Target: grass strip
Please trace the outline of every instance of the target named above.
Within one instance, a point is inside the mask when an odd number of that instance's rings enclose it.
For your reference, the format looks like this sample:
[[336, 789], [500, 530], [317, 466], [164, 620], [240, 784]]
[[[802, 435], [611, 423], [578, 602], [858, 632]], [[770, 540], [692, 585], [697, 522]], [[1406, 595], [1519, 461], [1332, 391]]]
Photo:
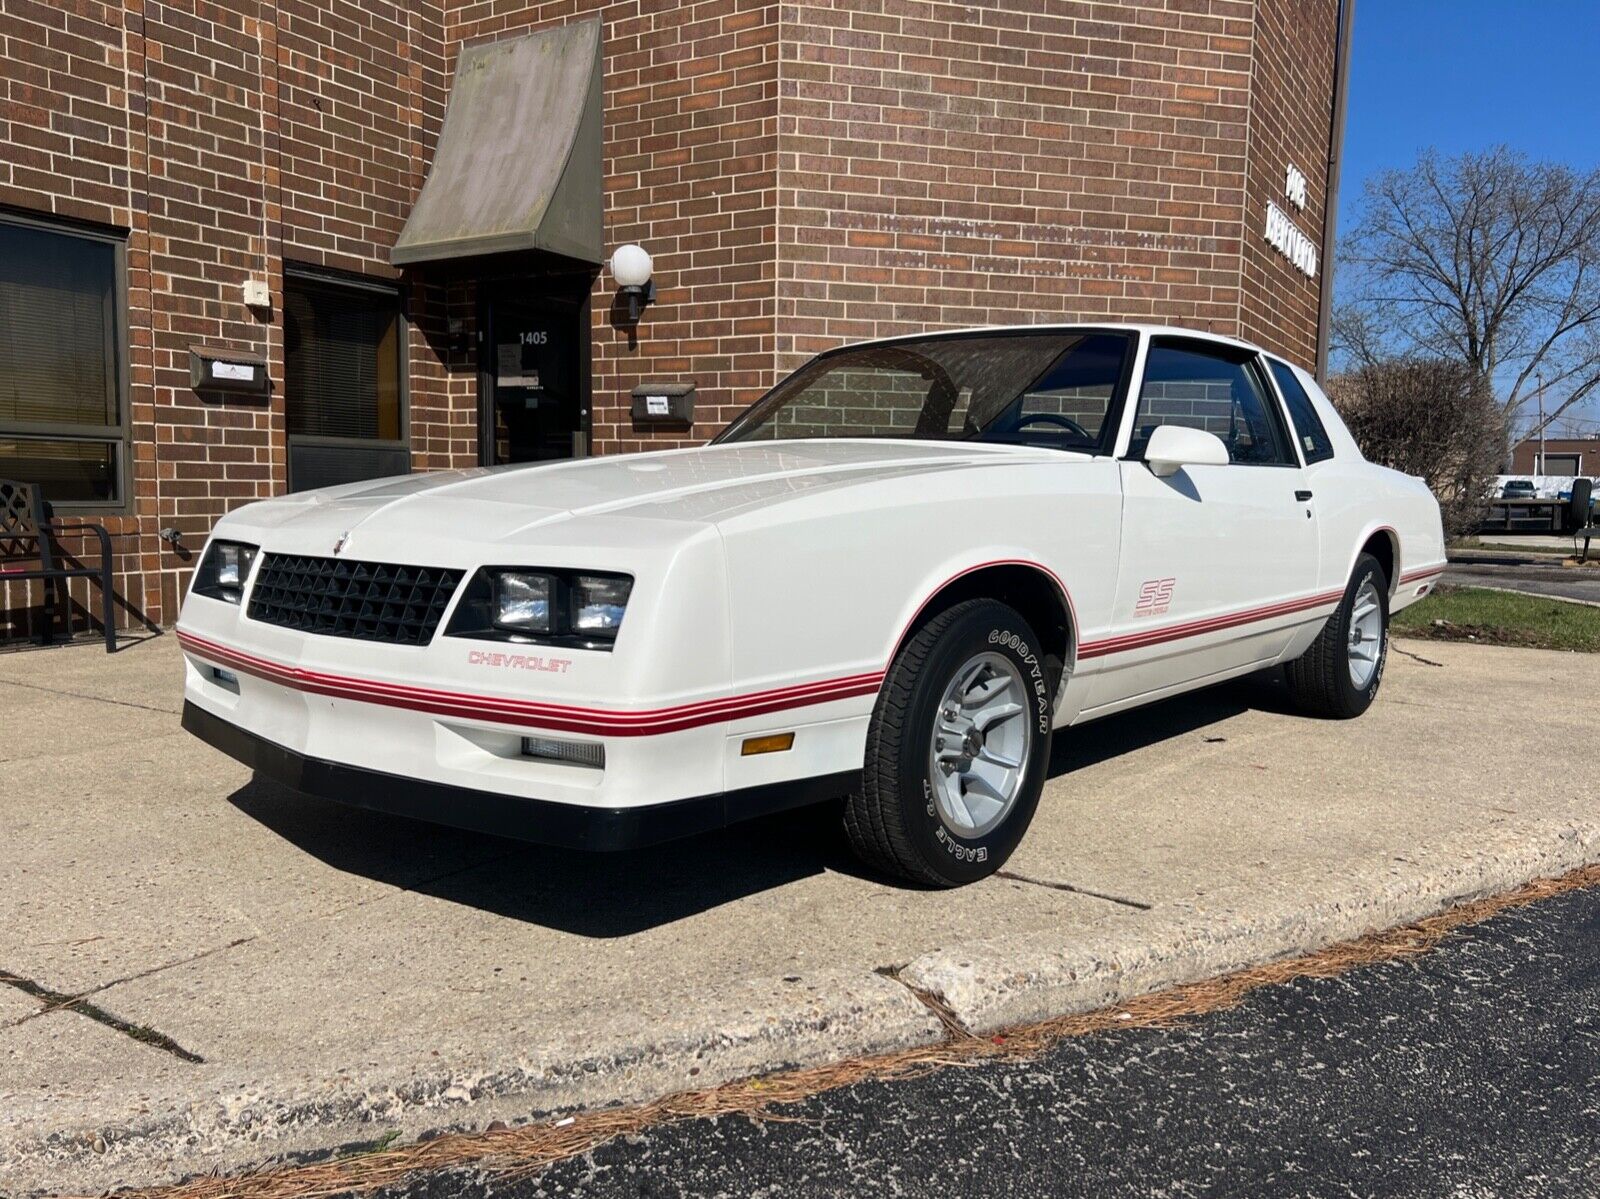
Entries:
[[1584, 652], [1600, 652], [1600, 607], [1483, 588], [1442, 586], [1431, 595], [1394, 615], [1391, 628], [1395, 634], [1429, 639]]

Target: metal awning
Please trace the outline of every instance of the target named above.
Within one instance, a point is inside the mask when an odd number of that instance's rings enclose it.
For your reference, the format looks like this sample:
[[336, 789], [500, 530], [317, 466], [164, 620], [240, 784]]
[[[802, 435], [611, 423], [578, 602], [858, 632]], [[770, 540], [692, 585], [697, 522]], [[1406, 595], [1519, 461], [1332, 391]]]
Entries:
[[425, 184], [390, 256], [392, 264], [401, 265], [511, 251], [542, 250], [597, 264], [602, 261], [601, 104], [600, 21], [592, 19], [464, 49], [459, 59], [439, 142]]

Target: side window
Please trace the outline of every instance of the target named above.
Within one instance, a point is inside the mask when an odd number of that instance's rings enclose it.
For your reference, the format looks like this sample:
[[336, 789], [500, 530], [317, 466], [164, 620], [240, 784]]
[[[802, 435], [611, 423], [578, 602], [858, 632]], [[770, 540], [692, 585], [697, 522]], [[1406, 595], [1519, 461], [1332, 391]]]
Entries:
[[1310, 398], [1299, 381], [1293, 369], [1280, 361], [1268, 359], [1269, 366], [1287, 407], [1307, 464], [1331, 459], [1334, 455], [1332, 444]]
[[1265, 390], [1265, 382], [1247, 360], [1197, 347], [1194, 343], [1164, 343], [1158, 340], [1149, 349], [1136, 412], [1129, 457], [1143, 457], [1150, 435], [1160, 425], [1179, 425], [1200, 429], [1218, 436], [1228, 446], [1231, 462], [1245, 464], [1292, 464], [1293, 458]]

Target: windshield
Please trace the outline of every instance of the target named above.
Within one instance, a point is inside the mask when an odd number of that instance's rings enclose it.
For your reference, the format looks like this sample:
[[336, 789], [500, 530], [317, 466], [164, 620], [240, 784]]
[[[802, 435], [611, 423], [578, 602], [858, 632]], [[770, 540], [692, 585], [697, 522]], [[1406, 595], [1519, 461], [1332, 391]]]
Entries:
[[1133, 346], [1132, 334], [1096, 330], [944, 336], [872, 345], [830, 353], [808, 363], [741, 415], [716, 439], [718, 443], [806, 438], [916, 438], [1002, 442], [1093, 452], [1100, 450]]

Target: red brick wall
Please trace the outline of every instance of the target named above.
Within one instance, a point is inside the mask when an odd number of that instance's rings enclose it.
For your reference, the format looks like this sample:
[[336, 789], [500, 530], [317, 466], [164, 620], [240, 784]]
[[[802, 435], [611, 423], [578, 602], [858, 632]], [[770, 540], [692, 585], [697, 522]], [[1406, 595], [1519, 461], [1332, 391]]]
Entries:
[[[1307, 278], [1264, 238], [1267, 202], [1272, 200], [1320, 250], [1325, 218], [1327, 164], [1333, 100], [1333, 45], [1337, 35], [1337, 0], [1257, 0], [1248, 141], [1247, 212], [1242, 274], [1240, 335], [1282, 354], [1307, 370], [1315, 371], [1320, 274], [1333, 264], [1318, 262], [1319, 278]], [[1285, 168], [1291, 163], [1307, 176], [1307, 204], [1302, 211], [1285, 197]]]
[[1169, 320], [1231, 334], [1236, 330], [1252, 5], [1245, 0], [1177, 4], [1057, 5], [1033, 2], [980, 6], [910, 0], [881, 8], [840, 0], [811, 0], [785, 8], [780, 124], [780, 366], [791, 367], [815, 351], [843, 340], [952, 326], [1109, 318]]
[[[154, 475], [156, 454], [150, 335], [150, 257], [142, 182], [146, 149], [143, 82], [144, 51], [139, 14], [116, 5], [82, 4], [67, 12], [57, 5], [26, 0], [6, 0], [0, 11], [0, 205], [128, 231], [128, 321], [131, 331], [129, 393], [136, 474]], [[141, 496], [134, 515], [106, 520], [114, 538], [118, 590], [134, 612], [159, 602], [159, 576], [146, 573], [153, 564], [140, 530], [153, 532], [157, 524], [153, 496]], [[15, 584], [0, 594], [0, 639], [31, 631], [30, 607], [38, 592]], [[79, 601], [90, 599], [92, 585], [78, 581], [70, 590]]]
[[[605, 453], [702, 442], [774, 383], [775, 245], [778, 68], [777, 5], [770, 0], [650, 0], [613, 3], [584, 0], [519, 5], [483, 0], [454, 9], [447, 37], [453, 47], [599, 14], [602, 20], [604, 69], [605, 245], [640, 243], [653, 254], [658, 297], [632, 336], [612, 323], [613, 281], [603, 272], [592, 293], [594, 450]], [[695, 381], [698, 425], [686, 434], [637, 431], [628, 416], [629, 391], [643, 381]]]
[[[1147, 0], [1089, 5], [1023, 0], [974, 5], [918, 0], [617, 0], [244, 0], [55, 4], [9, 0], [0, 5], [0, 205], [127, 233], [133, 514], [112, 519], [128, 622], [170, 623], [192, 561], [156, 539], [169, 524], [195, 549], [222, 512], [284, 487], [282, 287], [285, 260], [405, 283], [409, 312], [410, 436], [418, 470], [477, 461], [476, 284], [435, 269], [398, 274], [386, 259], [428, 169], [460, 46], [597, 14], [603, 20], [605, 249], [636, 240], [655, 255], [658, 296], [633, 335], [613, 322], [614, 283], [601, 272], [592, 291], [594, 447], [599, 453], [701, 441], [811, 352], [852, 338], [989, 322], [1145, 318], [1242, 333], [1309, 365], [1315, 352], [1317, 290], [1262, 240], [1265, 200], [1280, 196], [1286, 157], [1307, 173], [1311, 202], [1293, 218], [1314, 239], [1321, 235], [1336, 0]], [[190, 344], [264, 354], [276, 389], [269, 403], [201, 402], [188, 385]], [[636, 431], [627, 415], [628, 393], [638, 382], [695, 380], [700, 422], [687, 433]], [[269, 280], [273, 309], [247, 310], [240, 287], [251, 276]], [[0, 639], [29, 603], [16, 587], [0, 600]]]

